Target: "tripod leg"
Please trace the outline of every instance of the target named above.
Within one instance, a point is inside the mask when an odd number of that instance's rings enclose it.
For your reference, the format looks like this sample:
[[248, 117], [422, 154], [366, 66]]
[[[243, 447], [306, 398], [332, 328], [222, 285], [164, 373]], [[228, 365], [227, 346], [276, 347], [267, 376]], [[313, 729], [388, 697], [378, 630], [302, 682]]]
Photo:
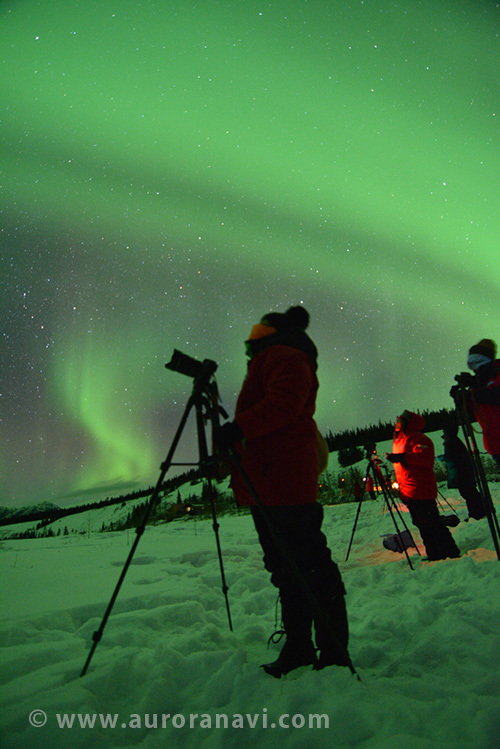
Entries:
[[192, 396], [188, 402], [166, 459], [162, 465], [160, 476], [157, 483], [140, 524], [136, 529], [136, 537], [132, 546], [109, 603], [98, 630], [93, 633], [93, 643], [86, 661], [80, 675], [81, 678], [86, 674], [96, 648], [102, 636], [105, 627], [125, 577], [134, 555], [139, 542], [152, 511], [156, 504], [165, 476], [171, 465], [174, 454], [186, 423], [191, 409], [194, 404], [194, 400]]
[[208, 478], [209, 495], [210, 499], [214, 534], [215, 534], [222, 584], [222, 589], [225, 600], [230, 631], [233, 631], [233, 627], [232, 622], [229, 603], [228, 592], [229, 588], [226, 582], [222, 553], [219, 534], [219, 524], [217, 519], [213, 486], [210, 478]]
[[[393, 508], [391, 504], [391, 500], [395, 504], [393, 499], [390, 500], [387, 491], [387, 487], [382, 484], [382, 489], [384, 500], [389, 511], [395, 527], [397, 535], [401, 534], [400, 533], [394, 514]], [[412, 570], [414, 569], [407, 551], [406, 547], [404, 545], [404, 552], [409, 565]], [[403, 520], [403, 525], [405, 525], [405, 529], [410, 533], [406, 526]], [[396, 506], [396, 510], [402, 519], [398, 509]], [[416, 544], [414, 544], [416, 549]]]
[[366, 490], [367, 481], [371, 465], [371, 461], [369, 461], [366, 472], [365, 479], [363, 483], [363, 489], [360, 497], [353, 527], [349, 544], [345, 560], [347, 562], [349, 557], [357, 525], [361, 509], [362, 504]]
[[364, 494], [363, 493], [358, 503], [357, 513], [356, 514], [354, 523], [348, 548], [345, 560], [346, 562], [348, 561], [355, 533], [360, 512]]
[[462, 429], [466, 445], [472, 460], [477, 487], [481, 495], [497, 558], [500, 562], [500, 530], [498, 520], [481, 459], [477, 446], [477, 444], [469, 415], [465, 398], [465, 390], [461, 390], [461, 398], [457, 397], [455, 401], [458, 419]]
[[421, 556], [420, 550], [419, 550], [417, 545], [414, 540], [410, 530], [409, 529], [400, 510], [397, 505], [396, 501], [390, 493], [390, 500], [394, 509], [397, 514], [405, 530], [411, 538], [412, 543], [418, 554]]
[[[393, 511], [395, 511], [402, 523], [404, 528], [408, 533], [412, 541], [413, 545], [420, 556], [420, 552], [406, 524], [394, 498], [389, 482], [384, 476], [379, 466], [377, 466], [377, 475], [382, 491], [385, 503], [391, 515], [397, 534], [400, 534]], [[406, 547], [404, 547], [404, 552], [409, 565], [412, 570], [414, 569], [407, 551]]]
[[213, 419], [213, 392], [209, 400], [205, 400], [201, 392], [195, 404], [196, 406], [197, 432], [199, 452], [200, 466], [208, 468], [206, 476], [210, 500], [214, 534], [215, 534], [222, 584], [222, 589], [225, 601], [230, 631], [233, 631], [228, 594], [228, 587], [226, 581], [221, 547], [219, 533], [219, 525], [216, 514], [215, 495], [210, 472], [209, 460], [205, 428], [203, 408], [205, 405], [208, 409], [208, 415]]

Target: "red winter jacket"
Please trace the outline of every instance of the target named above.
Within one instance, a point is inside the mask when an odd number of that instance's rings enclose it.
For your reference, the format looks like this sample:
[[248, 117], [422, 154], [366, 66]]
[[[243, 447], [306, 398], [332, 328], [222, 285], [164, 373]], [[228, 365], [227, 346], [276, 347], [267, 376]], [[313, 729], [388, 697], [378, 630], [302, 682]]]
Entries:
[[476, 417], [483, 431], [483, 442], [485, 450], [492, 455], [500, 455], [500, 359], [480, 368], [477, 373], [471, 388], [474, 399], [474, 409]]
[[[292, 346], [277, 343], [261, 350], [249, 362], [247, 375], [238, 398], [235, 413], [235, 420], [242, 430], [245, 438], [236, 445], [242, 465], [264, 505], [295, 505], [312, 503], [317, 499], [318, 465], [316, 434], [317, 428], [313, 418], [318, 383], [313, 362], [308, 354]], [[237, 501], [240, 505], [256, 504], [237, 469], [232, 468], [231, 484]]]
[[394, 463], [394, 468], [402, 500], [408, 499], [417, 500], [431, 500], [437, 498], [437, 484], [434, 472], [434, 446], [432, 440], [420, 432], [425, 426], [424, 418], [420, 415], [413, 413], [409, 422], [404, 430], [399, 431], [393, 442], [393, 453], [405, 453], [405, 464]]

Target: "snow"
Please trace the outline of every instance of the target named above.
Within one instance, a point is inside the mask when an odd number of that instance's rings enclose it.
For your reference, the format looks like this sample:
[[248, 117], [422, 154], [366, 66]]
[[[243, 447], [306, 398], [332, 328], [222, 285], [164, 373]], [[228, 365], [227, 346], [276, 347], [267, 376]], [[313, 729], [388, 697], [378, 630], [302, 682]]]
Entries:
[[[2, 611], [0, 641], [2, 648], [2, 748], [11, 749], [136, 747], [140, 749], [199, 747], [210, 749], [281, 744], [282, 749], [304, 747], [378, 749], [497, 749], [500, 745], [500, 569], [486, 520], [463, 522], [452, 531], [463, 555], [460, 559], [429, 563], [409, 549], [415, 569], [411, 570], [404, 556], [383, 549], [382, 534], [394, 532], [392, 522], [381, 500], [363, 502], [350, 559], [344, 562], [357, 507], [353, 504], [325, 507], [324, 529], [346, 585], [351, 634], [350, 654], [361, 681], [345, 669], [331, 667], [318, 672], [303, 668], [275, 681], [258, 666], [274, 658], [281, 645], [265, 645], [275, 626], [276, 593], [262, 564], [260, 547], [249, 514], [221, 516], [220, 533], [234, 632], [229, 629], [211, 520], [189, 518], [146, 528], [86, 675], [79, 675], [135, 537], [134, 531], [95, 533], [84, 512], [82, 534], [0, 542]], [[467, 512], [456, 491], [442, 490], [464, 520]], [[30, 726], [29, 715], [36, 710], [46, 712], [46, 724]], [[97, 716], [94, 728], [80, 726], [78, 715]], [[99, 715], [117, 716], [116, 727], [101, 727]], [[309, 726], [309, 714], [326, 715], [321, 727]], [[64, 713], [75, 721], [72, 728], [58, 727]], [[500, 502], [500, 484], [490, 484], [495, 503]], [[33, 713], [33, 722], [43, 719], [42, 713]]]

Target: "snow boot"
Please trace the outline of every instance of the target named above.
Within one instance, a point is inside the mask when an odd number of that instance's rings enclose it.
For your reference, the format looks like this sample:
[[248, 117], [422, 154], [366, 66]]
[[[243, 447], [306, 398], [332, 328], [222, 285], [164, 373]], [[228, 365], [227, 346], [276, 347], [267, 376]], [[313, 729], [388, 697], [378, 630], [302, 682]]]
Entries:
[[327, 601], [324, 607], [325, 616], [315, 617], [314, 621], [316, 637], [316, 644], [320, 652], [315, 668], [319, 670], [329, 665], [349, 666], [350, 662], [348, 651], [348, 645], [349, 635], [347, 614], [344, 595], [339, 595]]
[[308, 601], [297, 586], [289, 584], [280, 588], [281, 614], [283, 628], [286, 635], [286, 641], [276, 661], [262, 665], [266, 673], [277, 678], [300, 666], [316, 664], [316, 651], [312, 639], [311, 633], [313, 617]]
[[266, 673], [276, 678], [280, 678], [291, 671], [302, 666], [308, 665], [312, 665], [316, 666], [316, 652], [312, 640], [298, 643], [288, 638], [277, 659], [271, 663], [261, 664]]
[[460, 551], [455, 542], [452, 535], [446, 526], [439, 521], [438, 523], [422, 523], [419, 527], [420, 533], [427, 553], [428, 561], [434, 561], [443, 560], [447, 558], [456, 558], [460, 557]]

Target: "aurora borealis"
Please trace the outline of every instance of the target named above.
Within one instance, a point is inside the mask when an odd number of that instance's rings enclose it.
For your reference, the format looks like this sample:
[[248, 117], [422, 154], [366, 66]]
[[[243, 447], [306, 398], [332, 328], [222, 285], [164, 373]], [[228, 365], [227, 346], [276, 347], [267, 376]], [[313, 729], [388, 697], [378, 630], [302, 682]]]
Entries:
[[[188, 396], [191, 382], [163, 368], [174, 348], [219, 362], [217, 377], [225, 408], [231, 413], [245, 370], [244, 339], [263, 313], [302, 302], [311, 314], [310, 334], [320, 350], [318, 426], [333, 432], [395, 417], [399, 410], [450, 407], [449, 388], [455, 374], [465, 368], [466, 350], [484, 336], [499, 341], [500, 260], [500, 3], [492, 2], [393, 0], [298, 0], [257, 2], [253, 0], [72, 0], [5, 0], [0, 7], [2, 132], [1, 138], [2, 436], [0, 504], [24, 504], [38, 499], [72, 503], [90, 496], [110, 496], [154, 484]], [[178, 460], [196, 460], [193, 421], [179, 450]]]

